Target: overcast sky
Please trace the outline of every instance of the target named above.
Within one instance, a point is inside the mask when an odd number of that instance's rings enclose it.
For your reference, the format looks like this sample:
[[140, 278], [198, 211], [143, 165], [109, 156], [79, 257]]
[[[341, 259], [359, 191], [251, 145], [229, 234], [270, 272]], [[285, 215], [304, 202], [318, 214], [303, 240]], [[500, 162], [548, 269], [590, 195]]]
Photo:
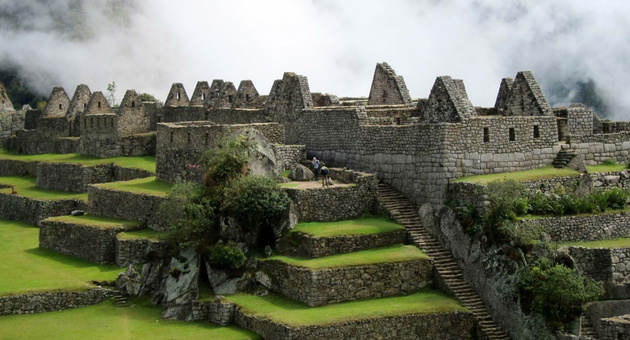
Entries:
[[117, 83], [119, 100], [126, 89], [148, 92], [164, 100], [173, 82], [182, 82], [190, 96], [198, 80], [223, 79], [237, 84], [243, 79], [252, 79], [260, 94], [268, 94], [274, 80], [282, 77], [283, 72], [291, 71], [308, 77], [311, 91], [332, 93], [341, 96], [368, 96], [376, 62], [387, 61], [404, 79], [413, 98], [427, 97], [436, 76], [447, 75], [464, 80], [471, 100], [475, 106], [493, 106], [501, 78], [512, 77], [520, 70], [532, 70], [552, 104], [560, 105], [567, 101], [550, 93], [553, 83], [571, 84], [592, 78], [619, 118], [630, 120], [630, 96], [626, 96], [625, 82], [630, 78], [630, 5], [622, 1], [582, 1], [568, 0], [546, 1], [489, 0], [467, 1], [432, 0], [344, 1], [321, 0], [301, 1], [108, 0], [0, 0], [0, 59], [20, 65], [24, 76], [46, 96], [56, 84], [65, 87], [70, 96], [78, 84], [87, 83], [93, 91], [104, 91], [111, 80]]

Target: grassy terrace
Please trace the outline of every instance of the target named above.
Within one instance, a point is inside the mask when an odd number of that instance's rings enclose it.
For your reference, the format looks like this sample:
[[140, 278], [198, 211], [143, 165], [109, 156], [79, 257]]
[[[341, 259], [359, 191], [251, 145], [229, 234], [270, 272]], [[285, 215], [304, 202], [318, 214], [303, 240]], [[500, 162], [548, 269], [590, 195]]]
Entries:
[[305, 304], [272, 294], [263, 297], [259, 296], [239, 294], [226, 297], [226, 300], [231, 301], [240, 306], [246, 314], [264, 317], [276, 322], [291, 326], [325, 325], [350, 321], [414, 314], [422, 314], [457, 311], [466, 311], [465, 307], [461, 306], [456, 300], [441, 293], [428, 288], [424, 288], [415, 294], [400, 296], [354, 301], [316, 307], [309, 307]]
[[126, 181], [96, 184], [98, 187], [132, 192], [134, 193], [152, 195], [166, 197], [168, 193], [172, 188], [173, 184], [157, 180], [156, 177], [146, 177], [148, 178], [143, 178]]
[[579, 176], [579, 172], [569, 168], [555, 168], [551, 166], [547, 166], [542, 168], [515, 172], [490, 174], [464, 177], [459, 177], [451, 182], [461, 182], [477, 184], [486, 184], [495, 181], [513, 180], [518, 181], [529, 181], [559, 177], [575, 177]]
[[623, 170], [628, 169], [628, 166], [624, 164], [602, 164], [598, 165], [586, 166], [589, 173], [610, 172], [619, 172]]
[[327, 237], [349, 235], [356, 235], [377, 234], [391, 232], [397, 230], [404, 229], [404, 227], [387, 219], [367, 217], [358, 219], [345, 221], [333, 222], [306, 222], [298, 223], [294, 229], [290, 232], [302, 232], [315, 237]]
[[[0, 220], [0, 274], [0, 295], [25, 293], [31, 291], [40, 291], [61, 289], [68, 290], [74, 290], [86, 288], [92, 286], [88, 283], [92, 280], [105, 281], [115, 280], [121, 269], [113, 265], [98, 265], [54, 252], [39, 248], [39, 228], [23, 223]], [[0, 326], [2, 336], [6, 334], [4, 326]]]
[[569, 242], [558, 244], [561, 246], [572, 246], [590, 248], [630, 248], [630, 238], [617, 238], [615, 239], [609, 239], [593, 241], [589, 241]]
[[30, 155], [24, 155], [1, 149], [0, 150], [0, 159], [8, 159], [20, 161], [54, 162], [59, 163], [76, 163], [88, 166], [102, 164], [108, 164], [112, 163], [121, 167], [141, 169], [155, 173], [156, 169], [155, 162], [155, 156], [114, 157], [104, 159], [91, 156], [76, 154], [52, 154]]
[[46, 220], [50, 220], [74, 224], [81, 225], [98, 227], [103, 229], [108, 228], [113, 228], [123, 226], [131, 228], [138, 227], [143, 223], [136, 221], [123, 220], [107, 217], [98, 216], [92, 215], [84, 215], [82, 216], [63, 216], [51, 217]]
[[395, 245], [378, 248], [343, 254], [332, 255], [319, 258], [307, 258], [283, 256], [272, 256], [268, 260], [278, 260], [293, 265], [313, 269], [323, 269], [350, 266], [355, 266], [391, 262], [399, 262], [423, 259], [429, 259], [429, 257], [416, 247], [411, 245]]
[[157, 231], [150, 229], [141, 229], [143, 230], [130, 231], [122, 232], [117, 234], [118, 239], [124, 240], [137, 239], [147, 239], [156, 241], [162, 239], [166, 234], [166, 232]]
[[27, 315], [12, 315], [0, 317], [0, 338], [5, 339], [149, 339], [220, 339], [224, 340], [261, 339], [258, 335], [234, 326], [222, 327], [210, 323], [190, 322], [166, 320], [161, 320], [161, 308], [150, 306], [150, 302], [142, 301], [134, 301], [136, 307], [116, 307], [110, 300], [97, 305], [55, 312]]
[[[17, 195], [41, 200], [52, 200], [73, 199], [82, 200], [87, 202], [87, 193], [71, 193], [40, 188], [36, 187], [36, 181], [35, 177], [23, 176], [2, 176], [0, 179], [0, 184], [12, 186], [16, 189]], [[11, 194], [12, 190], [11, 188], [1, 188], [0, 192]]]

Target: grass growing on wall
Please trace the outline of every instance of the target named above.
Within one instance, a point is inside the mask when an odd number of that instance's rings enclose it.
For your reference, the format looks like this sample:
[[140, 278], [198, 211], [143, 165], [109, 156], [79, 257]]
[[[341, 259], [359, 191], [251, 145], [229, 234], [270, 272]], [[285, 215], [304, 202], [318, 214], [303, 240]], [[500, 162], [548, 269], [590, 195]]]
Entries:
[[[115, 280], [121, 269], [113, 265], [97, 265], [90, 262], [78, 259], [52, 251], [39, 248], [39, 228], [19, 222], [0, 220], [0, 274], [0, 295], [38, 291], [62, 289], [73, 290], [91, 287], [90, 281], [94, 280], [101, 281], [108, 281]], [[4, 332], [4, 327], [0, 327]]]
[[552, 166], [548, 166], [542, 168], [515, 172], [491, 174], [472, 176], [457, 178], [451, 182], [460, 182], [480, 184], [487, 184], [494, 181], [501, 181], [514, 180], [518, 182], [545, 179], [559, 177], [576, 177], [580, 175], [578, 171], [568, 168], [555, 168]]
[[99, 158], [92, 156], [76, 154], [53, 154], [27, 155], [19, 154], [2, 149], [0, 149], [0, 159], [8, 159], [20, 161], [35, 161], [42, 162], [65, 163], [75, 163], [88, 166], [93, 165], [113, 163], [121, 167], [141, 169], [155, 173], [156, 169], [155, 160], [155, 156], [148, 155], [142, 156], [123, 157]]
[[77, 216], [61, 216], [51, 217], [46, 220], [50, 220], [80, 225], [100, 227], [103, 228], [114, 228], [122, 226], [133, 228], [141, 226], [143, 222], [118, 219], [93, 215], [89, 215]]
[[268, 318], [274, 321], [294, 326], [322, 325], [382, 317], [400, 316], [410, 314], [424, 314], [467, 310], [455, 300], [440, 292], [428, 288], [424, 288], [416, 293], [409, 295], [353, 301], [315, 307], [309, 307], [305, 304], [298, 302], [273, 294], [265, 296], [260, 296], [239, 294], [226, 297], [226, 300], [234, 302], [248, 314]]
[[13, 339], [116, 339], [219, 339], [226, 340], [261, 339], [258, 335], [234, 326], [224, 327], [209, 323], [166, 320], [161, 320], [161, 308], [152, 306], [146, 301], [133, 301], [135, 307], [117, 307], [110, 300], [97, 305], [61, 311], [29, 315], [12, 315], [0, 317], [0, 338]]
[[[87, 193], [72, 193], [39, 188], [36, 185], [36, 178], [27, 176], [2, 176], [0, 179], [0, 184], [13, 186], [17, 192], [17, 196], [21, 196], [41, 200], [56, 200], [75, 199], [87, 202]], [[0, 192], [11, 194], [13, 190], [10, 188], [1, 188]]]
[[298, 223], [294, 229], [291, 232], [299, 231], [316, 237], [327, 237], [349, 235], [358, 235], [375, 234], [391, 232], [397, 230], [404, 229], [404, 226], [400, 225], [385, 218], [368, 217], [358, 219], [334, 222], [306, 222]]
[[365, 265], [382, 263], [397, 262], [424, 259], [429, 259], [429, 257], [416, 247], [411, 245], [395, 245], [391, 246], [383, 247], [343, 254], [332, 255], [318, 258], [307, 258], [284, 256], [272, 256], [268, 260], [278, 260], [292, 265], [314, 269], [322, 269], [351, 266]]
[[173, 188], [173, 184], [157, 180], [156, 177], [148, 177], [127, 181], [113, 182], [109, 183], [97, 184], [99, 187], [131, 192], [135, 193], [152, 195], [166, 197], [169, 191]]
[[600, 165], [596, 165], [586, 166], [586, 167], [589, 173], [614, 172], [619, 172], [624, 170], [628, 168], [628, 166], [624, 164], [598, 164]]
[[117, 238], [121, 240], [140, 239], [147, 239], [157, 241], [166, 236], [166, 232], [157, 231], [150, 229], [143, 229], [141, 230], [122, 232], [117, 234]]
[[561, 246], [570, 246], [590, 248], [630, 248], [630, 238], [617, 238], [615, 239], [610, 239], [591, 241], [587, 241], [565, 242], [558, 244]]

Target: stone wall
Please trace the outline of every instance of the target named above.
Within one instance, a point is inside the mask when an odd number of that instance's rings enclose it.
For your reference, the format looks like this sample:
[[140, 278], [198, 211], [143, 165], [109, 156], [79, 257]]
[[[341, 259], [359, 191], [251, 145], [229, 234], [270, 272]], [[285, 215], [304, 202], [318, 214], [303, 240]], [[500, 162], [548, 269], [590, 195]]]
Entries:
[[147, 259], [147, 255], [151, 252], [156, 252], [160, 254], [167, 255], [169, 254], [172, 248], [170, 243], [162, 241], [147, 239], [121, 239], [117, 237], [115, 240], [115, 261], [118, 266], [122, 267], [128, 264], [139, 263], [144, 263]]
[[216, 147], [220, 141], [233, 134], [248, 129], [254, 129], [260, 132], [272, 143], [284, 143], [284, 132], [282, 127], [275, 123], [224, 125], [219, 125], [207, 122], [189, 122], [187, 123], [163, 123], [158, 125], [157, 138], [157, 150], [156, 157], [157, 179], [172, 183], [181, 179], [186, 178], [187, 166], [191, 164], [196, 165], [204, 152], [208, 149]]
[[283, 188], [296, 205], [299, 215], [299, 220], [304, 222], [313, 221], [334, 221], [352, 219], [363, 215], [366, 213], [374, 213], [376, 208], [376, 198], [378, 190], [378, 181], [375, 176], [364, 173], [343, 169], [331, 168], [329, 176], [334, 180], [338, 180], [342, 182], [357, 184], [349, 187], [337, 187], [333, 186], [326, 188], [303, 189]]
[[81, 121], [81, 132], [79, 148], [79, 152], [83, 154], [96, 156], [101, 158], [119, 156], [120, 154], [120, 136], [118, 132], [119, 117], [113, 113], [101, 113], [85, 115]]
[[253, 331], [269, 340], [323, 339], [438, 339], [449, 340], [476, 339], [475, 329], [476, 323], [472, 314], [468, 312], [460, 312], [408, 315], [383, 318], [376, 318], [345, 322], [338, 324], [328, 324], [313, 326], [289, 326], [271, 321], [265, 318], [247, 315], [237, 307], [235, 315], [235, 321], [236, 325]]
[[79, 153], [79, 137], [59, 137], [54, 140], [54, 147], [55, 153], [60, 153], [64, 154], [69, 153]]
[[293, 232], [292, 235], [300, 243], [299, 250], [309, 257], [321, 257], [335, 254], [339, 254], [352, 252], [384, 246], [394, 244], [404, 244], [407, 240], [407, 230], [401, 229], [386, 233], [359, 235], [355, 235], [328, 237], [314, 237], [306, 233], [298, 232]]
[[156, 132], [150, 132], [148, 133], [136, 134], [121, 138], [120, 143], [120, 152], [119, 156], [134, 156], [151, 155], [155, 155], [156, 149]]
[[569, 253], [574, 260], [577, 267], [582, 274], [590, 277], [597, 281], [606, 282], [611, 281], [612, 258], [610, 249], [575, 247], [572, 246], [568, 248]]
[[284, 169], [287, 170], [291, 169], [302, 161], [306, 159], [306, 147], [303, 145], [292, 145], [274, 144], [273, 146], [276, 151], [278, 157], [284, 165]]
[[123, 231], [127, 231], [140, 228], [140, 226], [136, 227], [127, 227], [122, 225], [115, 227], [104, 227], [76, 224], [66, 222], [62, 222], [53, 218], [44, 220], [40, 222], [39, 247], [43, 249], [48, 249], [78, 258], [100, 264], [111, 263], [115, 263], [115, 246], [116, 234]]
[[[446, 197], [447, 179], [479, 174], [525, 170], [541, 167], [551, 163], [559, 150], [555, 117], [541, 116], [495, 116], [473, 117], [461, 123], [447, 123], [379, 126], [367, 125], [368, 119], [365, 109], [360, 107], [325, 107], [304, 111], [299, 122], [300, 142], [305, 144], [309, 152], [308, 157], [316, 156], [331, 166], [346, 167], [374, 173], [385, 182], [414, 200], [418, 204], [426, 202], [442, 203]], [[537, 126], [536, 138], [533, 126]]]
[[87, 206], [84, 201], [74, 200], [39, 200], [31, 198], [27, 198], [22, 196], [0, 193], [0, 218], [5, 219], [24, 222], [29, 224], [36, 225], [42, 220], [54, 216], [68, 215], [74, 210], [85, 210]]
[[4, 147], [11, 136], [15, 134], [17, 130], [20, 130], [24, 128], [25, 114], [26, 113], [22, 111], [18, 112], [12, 111], [14, 112], [0, 112], [0, 147]]
[[0, 316], [15, 314], [27, 314], [57, 311], [88, 306], [100, 303], [112, 297], [115, 293], [111, 290], [98, 287], [80, 291], [55, 291], [34, 293], [4, 296], [0, 296]]
[[630, 315], [625, 315], [623, 316], [602, 319], [599, 333], [599, 339], [604, 340], [630, 340]]
[[592, 325], [596, 332], [600, 332], [600, 325], [601, 319], [630, 314], [630, 305], [627, 300], [609, 300], [605, 301], [598, 301], [586, 304], [586, 310], [584, 314], [590, 319]]
[[299, 267], [275, 260], [266, 260], [261, 262], [261, 268], [272, 278], [274, 290], [289, 298], [305, 303], [311, 306], [317, 306], [339, 302], [406, 294], [410, 294], [432, 283], [432, 262], [428, 259], [389, 263], [322, 269], [311, 269]]
[[582, 241], [608, 239], [630, 236], [630, 212], [625, 212], [614, 212], [595, 215], [564, 216], [560, 217], [550, 217], [531, 219], [524, 219], [516, 222], [523, 228], [532, 228], [539, 226], [550, 235], [553, 242], [561, 242]]
[[33, 177], [37, 175], [37, 167], [40, 162], [34, 161], [23, 161], [7, 159], [0, 159], [0, 176], [31, 176]]
[[69, 192], [87, 192], [87, 186], [90, 184], [111, 182], [128, 180], [153, 176], [151, 172], [139, 169], [122, 168], [113, 164], [104, 164], [92, 166], [84, 166], [74, 163], [48, 163], [42, 162], [37, 165], [37, 174], [36, 185], [40, 188]]
[[588, 165], [599, 164], [608, 159], [612, 159], [619, 163], [630, 163], [630, 130], [625, 132], [596, 134], [584, 136], [576, 135], [568, 135], [568, 139], [571, 145], [571, 149], [584, 156], [585, 162]]
[[198, 301], [193, 301], [193, 316], [195, 321], [206, 321], [215, 323], [222, 326], [226, 326], [232, 324], [234, 321], [234, 317], [236, 306], [233, 302], [224, 301], [217, 297], [216, 301], [206, 301], [202, 302]]
[[[149, 228], [156, 230], [162, 230], [164, 226], [161, 225], [157, 215], [160, 205], [167, 196], [160, 196], [136, 193], [100, 187], [97, 183], [97, 185], [88, 185], [88, 210], [90, 214], [128, 220], [141, 221], [146, 224]], [[119, 204], [124, 201], [126, 204]]]

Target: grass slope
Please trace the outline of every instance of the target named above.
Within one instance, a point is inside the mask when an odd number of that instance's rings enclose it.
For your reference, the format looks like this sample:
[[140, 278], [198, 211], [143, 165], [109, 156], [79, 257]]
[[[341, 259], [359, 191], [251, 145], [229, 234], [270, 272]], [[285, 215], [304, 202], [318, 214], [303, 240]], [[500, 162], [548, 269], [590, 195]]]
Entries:
[[80, 225], [93, 226], [103, 228], [107, 228], [118, 227], [123, 226], [132, 228], [141, 226], [143, 222], [136, 221], [124, 220], [87, 214], [82, 216], [63, 216], [51, 217], [47, 219], [62, 222]]
[[628, 168], [628, 165], [624, 164], [598, 164], [600, 165], [596, 165], [586, 166], [586, 167], [589, 173], [611, 172], [615, 171], [618, 172], [622, 171]]
[[144, 229], [140, 230], [123, 232], [117, 234], [118, 239], [124, 240], [131, 239], [140, 239], [159, 240], [165, 236], [166, 232], [151, 230], [153, 229]]
[[135, 193], [152, 195], [165, 197], [172, 188], [173, 184], [157, 180], [156, 177], [146, 177], [148, 178], [143, 178], [125, 181], [97, 184], [99, 187], [131, 192]]
[[278, 260], [293, 265], [313, 269], [321, 269], [372, 264], [378, 263], [395, 262], [399, 262], [422, 259], [429, 259], [429, 257], [416, 247], [411, 245], [395, 245], [385, 247], [377, 248], [350, 253], [333, 255], [317, 258], [307, 258], [283, 256], [272, 256], [268, 260]]
[[276, 322], [292, 326], [325, 325], [350, 321], [411, 314], [422, 314], [457, 311], [466, 311], [465, 307], [461, 306], [456, 300], [430, 288], [424, 288], [416, 293], [409, 295], [354, 301], [315, 307], [309, 307], [305, 304], [298, 302], [273, 294], [261, 296], [238, 294], [225, 297], [226, 300], [234, 302], [248, 314], [267, 318]]
[[28, 315], [13, 315], [0, 317], [0, 339], [103, 339], [220, 339], [224, 340], [251, 339], [261, 339], [255, 334], [234, 326], [224, 327], [209, 323], [162, 320], [160, 308], [150, 306], [148, 302], [136, 302], [135, 307], [116, 307], [110, 300], [97, 305], [56, 312]]
[[155, 173], [156, 169], [155, 162], [155, 156], [142, 156], [124, 157], [100, 158], [92, 156], [76, 154], [53, 154], [27, 155], [19, 154], [2, 149], [0, 149], [0, 159], [8, 159], [22, 161], [54, 162], [57, 163], [76, 163], [88, 166], [93, 165], [113, 163], [121, 167], [141, 169]]
[[630, 238], [617, 238], [615, 239], [609, 239], [593, 241], [587, 241], [571, 242], [561, 243], [560, 246], [572, 246], [590, 248], [630, 248]]
[[[2, 176], [0, 179], [0, 184], [13, 186], [17, 190], [17, 195], [40, 200], [51, 200], [74, 199], [81, 200], [87, 202], [87, 193], [72, 193], [39, 188], [36, 185], [36, 178], [27, 176]], [[12, 190], [11, 188], [1, 188], [0, 192], [11, 194]]]
[[463, 177], [454, 180], [453, 182], [461, 182], [481, 184], [486, 184], [495, 181], [515, 180], [516, 181], [529, 181], [559, 177], [576, 177], [580, 175], [578, 171], [568, 168], [555, 168], [551, 166], [547, 166], [542, 168], [515, 172], [491, 174], [473, 176]]
[[403, 226], [384, 218], [366, 217], [352, 220], [333, 222], [306, 222], [298, 223], [294, 229], [290, 232], [302, 232], [317, 237], [327, 237], [349, 235], [356, 235], [375, 234], [391, 232], [397, 230], [404, 229], [404, 226]]
[[38, 291], [61, 289], [72, 290], [86, 288], [92, 286], [88, 283], [92, 280], [105, 281], [115, 280], [121, 269], [113, 265], [96, 265], [87, 261], [81, 260], [51, 251], [39, 249], [39, 228], [23, 223], [0, 220], [0, 272], [0, 295]]

